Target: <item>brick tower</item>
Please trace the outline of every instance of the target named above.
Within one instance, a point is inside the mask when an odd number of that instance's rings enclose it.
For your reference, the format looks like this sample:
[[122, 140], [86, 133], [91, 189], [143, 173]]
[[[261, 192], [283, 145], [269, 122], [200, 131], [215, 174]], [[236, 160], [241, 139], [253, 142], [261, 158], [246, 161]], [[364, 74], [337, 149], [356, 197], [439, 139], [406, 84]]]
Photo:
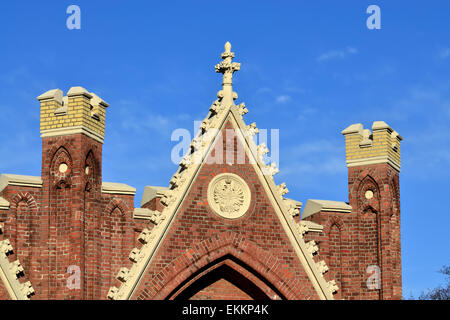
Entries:
[[[43, 179], [41, 225], [48, 233], [47, 237], [42, 235], [42, 241], [48, 241], [48, 270], [42, 270], [42, 277], [48, 277], [47, 288], [42, 288], [41, 295], [46, 291], [47, 299], [83, 299], [87, 291], [85, 287], [90, 280], [87, 274], [93, 274], [88, 262], [93, 253], [92, 242], [96, 213], [100, 211], [98, 207], [101, 196], [101, 169], [102, 149], [105, 127], [105, 109], [109, 105], [95, 95], [80, 87], [72, 87], [64, 98], [60, 89], [50, 90], [37, 98], [41, 103], [41, 121], [40, 126], [42, 141], [42, 178]], [[68, 274], [73, 274], [77, 279], [70, 285], [60, 279], [66, 279]], [[44, 227], [48, 223], [48, 228]]]
[[310, 231], [317, 230], [308, 234], [307, 238], [318, 242], [321, 248], [320, 255], [330, 267], [331, 272], [340, 288], [338, 298], [345, 299], [402, 299], [401, 282], [400, 212], [399, 183], [400, 159], [400, 142], [403, 138], [383, 121], [375, 121], [371, 131], [363, 128], [362, 124], [351, 125], [342, 132], [346, 141], [346, 160], [348, 169], [349, 203], [324, 200], [308, 200], [302, 215], [303, 222], [311, 224]]
[[371, 132], [360, 124], [356, 124], [349, 127], [342, 132], [346, 141], [346, 159], [348, 168], [349, 188], [349, 203], [352, 207], [357, 227], [357, 242], [359, 260], [357, 273], [362, 275], [362, 287], [360, 299], [402, 299], [401, 284], [400, 214], [399, 177], [401, 163], [400, 156], [400, 146], [401, 136], [383, 121], [377, 121], [373, 123]]

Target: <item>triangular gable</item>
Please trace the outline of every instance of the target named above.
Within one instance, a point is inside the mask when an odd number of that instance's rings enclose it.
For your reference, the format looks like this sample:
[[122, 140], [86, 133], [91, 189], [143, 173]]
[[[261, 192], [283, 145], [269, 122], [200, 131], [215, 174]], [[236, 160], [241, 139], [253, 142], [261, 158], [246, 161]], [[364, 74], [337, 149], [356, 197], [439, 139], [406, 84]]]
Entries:
[[185, 156], [181, 162], [180, 167], [170, 181], [171, 189], [163, 199], [164, 208], [161, 214], [161, 218], [152, 230], [145, 229], [138, 238], [143, 244], [140, 249], [136, 248], [130, 253], [130, 258], [134, 263], [130, 269], [122, 268], [119, 273], [118, 278], [122, 283], [120, 288], [112, 287], [108, 295], [109, 299], [129, 299], [134, 295], [159, 249], [164, 242], [181, 209], [183, 204], [198, 176], [215, 146], [226, 124], [231, 124], [237, 134], [239, 141], [244, 147], [246, 157], [252, 165], [264, 190], [289, 241], [291, 246], [313, 286], [319, 298], [324, 299], [333, 299], [333, 291], [337, 290], [334, 281], [326, 282], [322, 274], [328, 269], [323, 262], [316, 263], [313, 258], [313, 253], [318, 250], [314, 242], [306, 243], [303, 238], [305, 227], [295, 222], [290, 211], [292, 202], [282, 197], [287, 191], [284, 184], [276, 186], [272, 175], [279, 171], [274, 164], [266, 165], [263, 160], [262, 155], [268, 150], [264, 145], [256, 146], [252, 136], [257, 130], [254, 124], [247, 126], [242, 117], [247, 111], [244, 104], [236, 106], [233, 101], [237, 96], [231, 89], [231, 79], [230, 74], [239, 69], [239, 65], [231, 63], [232, 54], [226, 46], [226, 51], [222, 56], [226, 62], [215, 67], [218, 71], [224, 73], [224, 88], [218, 94], [219, 99], [214, 102], [196, 137], [192, 141], [192, 151], [190, 155]]

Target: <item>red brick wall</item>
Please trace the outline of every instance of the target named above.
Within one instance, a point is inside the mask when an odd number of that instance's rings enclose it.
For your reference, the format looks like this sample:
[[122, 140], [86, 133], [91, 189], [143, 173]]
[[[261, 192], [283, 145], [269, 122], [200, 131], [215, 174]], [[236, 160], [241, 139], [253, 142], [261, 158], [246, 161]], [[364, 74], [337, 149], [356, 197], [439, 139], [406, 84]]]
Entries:
[[130, 252], [136, 246], [135, 239], [135, 224], [132, 218], [132, 214], [134, 206], [133, 196], [103, 195], [105, 205], [102, 211], [102, 215], [99, 221], [99, 227], [96, 231], [99, 237], [96, 239], [97, 249], [97, 258], [93, 264], [98, 268], [94, 274], [97, 278], [95, 285], [97, 289], [96, 295], [97, 299], [106, 299], [110, 287], [120, 285], [116, 277], [120, 269], [130, 261], [128, 258]]
[[[86, 207], [95, 208], [90, 202], [98, 199], [100, 195], [101, 181], [101, 156], [102, 144], [82, 134], [75, 134], [68, 136], [43, 138], [42, 169], [42, 177], [44, 181], [43, 194], [43, 203], [42, 214], [49, 216], [48, 237], [49, 262], [48, 279], [48, 294], [41, 298], [66, 299], [82, 299], [87, 292], [85, 289], [87, 282], [85, 269], [90, 261], [84, 261], [92, 253], [85, 251], [92, 249], [87, 243], [90, 236], [89, 224], [95, 221], [99, 210], [90, 210], [86, 211]], [[80, 289], [69, 289], [66, 282], [69, 275], [66, 270], [70, 266], [78, 266], [80, 270]], [[67, 171], [62, 174], [59, 170], [60, 163], [65, 163], [69, 166]], [[89, 165], [89, 171], [86, 175], [85, 167]]]
[[1, 280], [0, 278], [0, 300], [11, 300], [10, 296], [6, 288], [5, 287], [5, 286]]
[[1, 239], [9, 239], [14, 251], [9, 257], [9, 261], [19, 260], [25, 272], [19, 279], [20, 282], [33, 281], [31, 282], [40, 284], [40, 251], [38, 247], [32, 244], [37, 242], [40, 236], [39, 213], [39, 207], [41, 195], [41, 188], [11, 186], [7, 186], [2, 192], [1, 196], [10, 202], [10, 210], [0, 210], [0, 220], [4, 225], [4, 233]]
[[[178, 286], [187, 281], [201, 268], [213, 268], [216, 261], [227, 256], [233, 257], [245, 264], [247, 269], [255, 269], [259, 279], [264, 279], [288, 299], [318, 299], [318, 296], [295, 253], [285, 232], [252, 166], [246, 157], [245, 164], [204, 164], [196, 180], [193, 184], [164, 241], [156, 253], [140, 286], [132, 298], [141, 299], [163, 299], [169, 297]], [[231, 221], [220, 217], [209, 208], [207, 201], [207, 187], [214, 176], [224, 172], [230, 172], [238, 175], [246, 181], [251, 190], [252, 198], [249, 211], [244, 217]], [[209, 298], [225, 298], [227, 297], [214, 294]], [[223, 146], [227, 144], [226, 137], [223, 137]], [[237, 150], [237, 144], [235, 140], [233, 149]], [[225, 128], [231, 128], [230, 123]]]
[[[222, 164], [205, 164], [200, 172], [169, 231], [133, 298], [140, 299], [159, 299], [183, 297], [207, 299], [231, 298], [318, 299], [317, 294], [303, 269], [253, 168], [246, 157], [246, 163], [231, 166]], [[10, 240], [15, 252], [9, 260], [19, 259], [26, 270], [21, 282], [30, 280], [36, 292], [32, 299], [105, 299], [110, 286], [120, 284], [115, 278], [120, 268], [130, 264], [128, 254], [137, 244], [136, 237], [144, 227], [151, 228], [149, 221], [133, 220], [134, 196], [101, 194], [101, 144], [82, 134], [72, 136], [43, 138], [42, 177], [44, 184], [42, 188], [9, 186], [0, 194], [12, 204], [9, 210], [0, 210], [0, 221], [5, 224], [3, 237]], [[325, 280], [336, 279], [340, 289], [335, 298], [354, 299], [398, 299], [402, 297], [401, 284], [400, 209], [398, 172], [387, 164], [349, 168], [349, 201], [353, 208], [352, 213], [319, 212], [308, 219], [324, 225], [324, 233], [306, 234], [306, 240], [316, 239], [320, 248], [319, 255], [315, 260], [325, 259], [330, 269]], [[232, 221], [221, 218], [210, 209], [207, 202], [207, 186], [214, 176], [224, 172], [232, 172], [243, 178], [251, 189], [252, 199], [248, 214], [242, 218]], [[382, 286], [380, 290], [368, 290], [366, 267], [373, 264], [381, 268]], [[70, 290], [66, 285], [68, 265], [78, 265], [81, 270], [81, 289]], [[68, 163], [69, 170], [62, 175], [58, 169], [60, 162]], [[223, 137], [222, 145], [238, 148], [237, 143]], [[374, 191], [374, 197], [371, 201], [364, 198], [367, 187]], [[161, 209], [158, 199], [148, 204], [151, 208]], [[0, 284], [0, 299], [9, 297], [4, 289]], [[89, 174], [84, 173], [87, 164], [90, 168]]]
[[167, 299], [175, 299], [184, 300], [188, 299], [219, 300], [262, 300], [273, 299], [277, 300], [285, 297], [279, 292], [268, 282], [261, 278], [261, 274], [253, 273], [248, 267], [230, 256], [226, 255], [221, 258], [217, 259], [213, 266], [207, 265], [196, 272], [186, 281], [177, 287]]
[[[30, 280], [36, 292], [32, 299], [105, 299], [110, 286], [115, 283], [115, 276], [119, 270], [128, 260], [128, 254], [135, 245], [134, 241], [135, 225], [132, 216], [134, 205], [134, 195], [123, 195], [101, 194], [101, 156], [102, 144], [82, 134], [75, 134], [68, 136], [43, 138], [42, 167], [43, 188], [9, 186], [0, 194], [11, 203], [10, 210], [0, 210], [0, 219], [5, 225], [4, 237], [11, 240], [15, 253], [10, 260], [18, 258], [25, 270], [25, 276], [21, 282]], [[67, 288], [67, 279], [71, 276], [67, 269], [70, 265], [78, 266], [80, 270], [80, 289]], [[68, 165], [68, 170], [64, 173], [59, 172], [59, 165], [64, 162]], [[87, 174], [85, 167], [90, 166]]]
[[253, 300], [251, 297], [232, 283], [222, 278], [221, 278], [207, 287], [198, 291], [195, 295], [190, 298], [192, 300]]
[[334, 272], [334, 278], [339, 288], [342, 289], [342, 237], [340, 227], [338, 224], [334, 223], [329, 229], [329, 263], [328, 267]]
[[[352, 207], [352, 213], [320, 212], [305, 219], [324, 225], [324, 230], [322, 234], [306, 234], [308, 240], [313, 239], [319, 243], [320, 249], [319, 254], [327, 263], [330, 268], [330, 276], [336, 278], [340, 285], [339, 297], [346, 299], [401, 299], [402, 295], [401, 284], [400, 212], [399, 191], [399, 173], [388, 164], [376, 164], [372, 165], [349, 168], [349, 202]], [[367, 270], [368, 266], [379, 266], [381, 273], [381, 289], [368, 288], [367, 281], [372, 273]], [[372, 199], [366, 199], [365, 194], [367, 190], [373, 191], [374, 195]], [[340, 255], [338, 247], [340, 242]]]

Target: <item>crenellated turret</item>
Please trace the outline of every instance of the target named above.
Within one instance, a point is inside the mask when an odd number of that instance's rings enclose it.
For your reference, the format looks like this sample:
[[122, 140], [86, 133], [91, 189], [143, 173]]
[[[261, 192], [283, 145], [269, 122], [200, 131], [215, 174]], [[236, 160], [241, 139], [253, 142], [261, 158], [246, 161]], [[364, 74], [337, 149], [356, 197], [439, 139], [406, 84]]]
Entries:
[[105, 117], [106, 109], [109, 105], [96, 95], [81, 87], [73, 87], [68, 91], [67, 96], [63, 96], [63, 92], [59, 89], [50, 90], [36, 98], [41, 102], [41, 121], [40, 125], [41, 137], [47, 137], [69, 135], [76, 133], [83, 133], [96, 140], [101, 143], [103, 143], [105, 132]]
[[347, 166], [350, 167], [380, 163], [388, 163], [398, 171], [400, 171], [401, 164], [400, 153], [400, 143], [403, 139], [399, 134], [383, 121], [374, 121], [372, 128], [372, 132], [368, 129], [363, 129], [363, 124], [354, 124], [342, 131], [346, 141], [346, 156]]

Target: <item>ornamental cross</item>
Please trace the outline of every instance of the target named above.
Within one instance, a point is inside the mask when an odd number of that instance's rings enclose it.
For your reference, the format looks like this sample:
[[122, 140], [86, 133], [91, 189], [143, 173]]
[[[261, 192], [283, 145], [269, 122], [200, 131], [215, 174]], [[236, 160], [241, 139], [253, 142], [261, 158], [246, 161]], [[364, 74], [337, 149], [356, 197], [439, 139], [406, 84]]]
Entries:
[[233, 101], [232, 82], [232, 77], [234, 72], [240, 70], [240, 63], [232, 62], [232, 60], [234, 57], [234, 52], [231, 52], [231, 45], [229, 41], [225, 45], [225, 52], [220, 57], [224, 60], [215, 66], [216, 73], [223, 73], [223, 97], [226, 102]]

